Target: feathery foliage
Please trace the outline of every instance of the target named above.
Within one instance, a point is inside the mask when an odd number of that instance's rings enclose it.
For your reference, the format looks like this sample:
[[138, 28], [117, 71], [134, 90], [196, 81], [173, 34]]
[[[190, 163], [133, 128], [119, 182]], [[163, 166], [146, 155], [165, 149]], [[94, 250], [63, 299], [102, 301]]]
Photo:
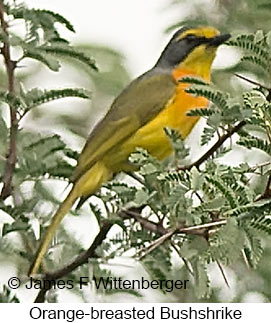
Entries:
[[[92, 260], [80, 266], [73, 272], [68, 272], [67, 277], [76, 283], [74, 291], [83, 298], [78, 282], [78, 276], [88, 277], [88, 281], [91, 285], [94, 277], [118, 277], [117, 271], [104, 269], [128, 254], [141, 264], [150, 279], [188, 279], [192, 282], [184, 296], [175, 289], [172, 294], [175, 300], [190, 302], [200, 300], [219, 301], [218, 293], [212, 286], [211, 266], [233, 268], [237, 276], [240, 267], [243, 275], [244, 263], [252, 267], [253, 272], [260, 273], [266, 281], [271, 273], [264, 272], [262, 262], [270, 252], [267, 242], [271, 234], [270, 172], [271, 136], [271, 111], [270, 68], [271, 39], [269, 30], [253, 32], [248, 25], [246, 34], [235, 36], [227, 42], [228, 49], [239, 50], [241, 58], [234, 67], [214, 72], [213, 82], [209, 84], [200, 78], [186, 77], [179, 81], [187, 84], [187, 94], [204, 97], [211, 102], [207, 108], [197, 107], [186, 114], [192, 117], [203, 117], [206, 122], [201, 134], [200, 143], [208, 154], [192, 156], [189, 148], [175, 129], [164, 129], [173, 150], [172, 157], [160, 162], [140, 147], [128, 158], [137, 171], [132, 174], [117, 176], [86, 202], [83, 209], [72, 211], [73, 216], [85, 212], [97, 223], [98, 237], [106, 223], [115, 227], [114, 234], [109, 233], [96, 248]], [[62, 188], [68, 184], [79, 153], [69, 147], [64, 136], [43, 130], [33, 116], [39, 113], [39, 106], [59, 99], [71, 97], [91, 99], [90, 92], [82, 88], [44, 89], [39, 88], [25, 89], [26, 82], [17, 83], [17, 68], [27, 63], [26, 58], [37, 61], [55, 72], [60, 71], [61, 63], [73, 61], [78, 71], [86, 70], [100, 93], [105, 85], [106, 98], [123, 86], [117, 82], [116, 89], [112, 89], [111, 82], [116, 70], [98, 72], [94, 59], [87, 54], [95, 49], [87, 45], [88, 50], [76, 49], [60, 34], [59, 25], [73, 33], [75, 29], [68, 20], [59, 14], [48, 10], [30, 9], [25, 5], [5, 1], [6, 19], [23, 24], [25, 33], [19, 36], [8, 26], [7, 32], [0, 31], [0, 42], [14, 49], [20, 49], [21, 56], [14, 63], [16, 85], [13, 92], [1, 85], [0, 100], [4, 109], [8, 106], [15, 110], [18, 124], [16, 139], [17, 160], [14, 168], [12, 193], [0, 203], [1, 212], [10, 220], [4, 222], [1, 232], [0, 252], [8, 259], [16, 262], [19, 275], [25, 275], [38, 244], [37, 237], [44, 232], [53, 211], [60, 204], [53, 188], [57, 182]], [[73, 258], [75, 254], [83, 254], [87, 249], [78, 237], [62, 227], [44, 261], [44, 268], [58, 269]], [[12, 126], [1, 111], [0, 120], [0, 176], [4, 182], [8, 147]], [[17, 302], [18, 298], [5, 286], [0, 293], [0, 301]], [[105, 55], [105, 63], [115, 67], [120, 58], [116, 53], [107, 51]], [[246, 71], [251, 71], [253, 84], [244, 88], [239, 79]], [[120, 291], [103, 289], [95, 291], [102, 297]], [[140, 292], [129, 290], [133, 297], [141, 297]], [[96, 48], [98, 57], [106, 52]], [[19, 237], [21, 243], [13, 242], [13, 236]], [[268, 296], [269, 287], [265, 286], [264, 294]], [[218, 1], [220, 6], [226, 6], [226, 1]], [[247, 0], [249, 8], [254, 1]], [[127, 80], [127, 74], [123, 73], [123, 79]], [[234, 14], [230, 6], [227, 11]]]

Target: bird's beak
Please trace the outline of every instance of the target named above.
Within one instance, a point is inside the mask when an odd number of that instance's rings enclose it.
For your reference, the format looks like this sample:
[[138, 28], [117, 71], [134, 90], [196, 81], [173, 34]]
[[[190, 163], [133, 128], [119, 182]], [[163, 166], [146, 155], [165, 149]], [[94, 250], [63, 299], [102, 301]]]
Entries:
[[221, 34], [223, 35], [219, 35], [215, 37], [214, 37], [209, 41], [208, 46], [217, 47], [227, 41], [231, 36], [230, 34]]

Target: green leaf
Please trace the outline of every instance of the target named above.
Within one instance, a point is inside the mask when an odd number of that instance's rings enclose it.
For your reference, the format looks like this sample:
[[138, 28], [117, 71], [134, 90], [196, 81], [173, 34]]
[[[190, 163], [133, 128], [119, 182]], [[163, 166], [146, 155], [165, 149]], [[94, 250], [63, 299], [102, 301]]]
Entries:
[[5, 4], [5, 9], [8, 15], [12, 15], [16, 19], [23, 19], [26, 23], [26, 35], [25, 39], [27, 44], [36, 44], [49, 41], [55, 38], [60, 38], [58, 31], [55, 25], [56, 23], [60, 24], [70, 31], [74, 32], [74, 29], [71, 23], [65, 18], [61, 15], [52, 11], [48, 10], [36, 9], [29, 9], [26, 5], [22, 4], [15, 4], [9, 5]]
[[134, 202], [136, 206], [140, 206], [145, 205], [148, 201], [150, 197], [149, 193], [142, 189], [140, 190], [138, 190], [135, 195]]
[[78, 60], [86, 65], [92, 69], [97, 71], [98, 69], [95, 63], [95, 61], [84, 53], [77, 50], [70, 46], [52, 45], [50, 46], [43, 46], [36, 48], [37, 51], [42, 53], [43, 51], [47, 54], [60, 56], [67, 57]]
[[268, 3], [263, 3], [257, 4], [257, 6], [259, 9], [266, 10], [270, 10], [271, 8], [271, 4], [267, 2]]
[[200, 141], [201, 146], [203, 146], [209, 143], [210, 141], [214, 136], [216, 132], [216, 129], [208, 126], [207, 126], [203, 129], [203, 132], [201, 138], [201, 143]]
[[163, 173], [158, 176], [158, 178], [162, 180], [164, 179], [170, 182], [178, 182], [182, 183], [184, 181], [183, 172], [179, 171], [172, 171], [164, 173]]
[[195, 284], [195, 293], [199, 299], [202, 298], [209, 298], [211, 294], [210, 281], [207, 272], [206, 266], [204, 262], [203, 262], [201, 258], [200, 258], [193, 260], [191, 263], [193, 269]]
[[244, 205], [240, 205], [225, 212], [225, 215], [228, 216], [241, 216], [239, 215], [247, 214], [257, 208], [257, 207], [254, 202], [250, 204]]
[[248, 149], [256, 148], [268, 154], [269, 155], [271, 155], [271, 147], [270, 143], [265, 140], [258, 138], [254, 136], [249, 136], [247, 137], [242, 137], [238, 140], [237, 144], [245, 147]]
[[236, 208], [238, 204], [237, 203], [235, 193], [231, 187], [225, 183], [222, 179], [217, 176], [208, 176], [210, 175], [206, 176], [207, 181], [215, 186], [223, 195], [227, 200], [232, 208]]
[[43, 90], [35, 88], [25, 93], [24, 98], [25, 101], [27, 105], [27, 110], [29, 110], [35, 107], [48, 102], [64, 98], [73, 97], [81, 98], [86, 99], [90, 99], [91, 95], [90, 92], [82, 88], [66, 88], [62, 89], [44, 90]]
[[227, 43], [227, 45], [231, 46], [235, 46], [250, 52], [268, 61], [270, 59], [268, 50], [263, 46], [260, 44], [254, 42], [254, 35], [250, 35], [243, 35], [239, 36], [234, 40], [229, 40]]
[[214, 114], [215, 112], [216, 114], [216, 110], [212, 108], [195, 108], [197, 109], [192, 109], [187, 112], [186, 115], [191, 116], [208, 117]]
[[259, 43], [263, 41], [265, 37], [263, 30], [259, 30], [255, 33], [254, 38], [254, 42]]
[[269, 67], [268, 62], [267, 63], [266, 59], [263, 59], [260, 57], [252, 55], [246, 55], [241, 58], [241, 62], [249, 62], [258, 66], [264, 69], [265, 70]]
[[[269, 31], [266, 36], [266, 42], [269, 47], [271, 47], [271, 32]], [[270, 5], [271, 7], [271, 4]]]
[[193, 85], [190, 88], [186, 89], [186, 93], [192, 94], [196, 96], [202, 96], [206, 98], [210, 101], [214, 103], [218, 108], [222, 110], [226, 110], [228, 106], [228, 102], [227, 101], [229, 97], [229, 94], [227, 93], [222, 92], [213, 88], [209, 86]]
[[91, 203], [89, 203], [89, 206], [91, 211], [94, 215], [98, 223], [100, 223], [102, 218], [102, 212], [98, 205], [95, 205]]
[[38, 178], [41, 176], [49, 175], [53, 178], [69, 178], [73, 171], [73, 167], [64, 159], [64, 151], [66, 147], [65, 143], [60, 138], [58, 135], [46, 137], [38, 136], [37, 133], [34, 137], [32, 133], [21, 133], [20, 139], [18, 145], [19, 156], [18, 157], [19, 169], [17, 172], [18, 176], [23, 179], [32, 178]]
[[10, 288], [9, 288], [5, 285], [3, 285], [2, 290], [0, 293], [0, 303], [20, 303], [20, 302], [16, 295], [12, 294]]
[[179, 80], [178, 81], [178, 82], [185, 83], [193, 84], [202, 85], [208, 85], [210, 84], [203, 79], [198, 77], [194, 77], [188, 76], [189, 77], [184, 77]]
[[156, 172], [160, 169], [161, 171], [161, 165], [159, 161], [154, 157], [149, 154], [145, 149], [141, 148], [136, 148], [136, 151], [130, 155], [129, 160], [131, 163], [142, 168], [142, 172], [145, 174]]
[[181, 244], [180, 252], [181, 252], [182, 257], [191, 261], [198, 258], [205, 252], [208, 250], [208, 243], [204, 237], [200, 236], [192, 236], [194, 237], [190, 237]]
[[201, 189], [202, 185], [204, 182], [204, 176], [201, 172], [200, 173], [196, 167], [193, 167], [191, 170], [191, 188], [193, 191], [197, 191], [197, 190]]
[[20, 105], [24, 105], [23, 104], [20, 98], [12, 93], [10, 93], [6, 91], [0, 91], [0, 101], [5, 103], [11, 106], [12, 106], [17, 109]]
[[113, 198], [115, 200], [120, 199], [124, 205], [131, 201], [134, 201], [136, 192], [140, 192], [134, 187], [130, 186], [125, 183], [113, 182], [115, 181], [111, 182], [110, 182], [104, 185], [103, 186], [112, 191], [115, 193], [116, 193]]
[[223, 197], [218, 197], [209, 201], [202, 203], [197, 207], [196, 206], [196, 210], [205, 211], [220, 211], [225, 205], [226, 199]]
[[169, 213], [169, 224], [171, 228], [175, 228], [179, 226], [181, 222], [182, 223], [185, 223], [190, 226], [191, 219], [189, 212], [190, 208], [192, 205], [192, 199], [187, 198], [185, 197], [185, 193], [187, 193], [187, 189], [183, 186], [182, 185], [178, 185], [173, 188], [171, 188], [169, 196], [165, 197], [164, 198], [164, 202]]
[[261, 232], [265, 233], [269, 235], [271, 235], [271, 221], [270, 217], [261, 216], [257, 218], [255, 218], [251, 221], [249, 225], [253, 228]]
[[172, 266], [169, 252], [164, 248], [160, 247], [152, 251], [152, 253], [145, 256], [142, 262], [144, 267], [147, 271], [149, 274], [151, 279], [165, 280], [169, 279], [169, 274], [171, 271]]
[[244, 232], [237, 222], [235, 218], [229, 218], [226, 225], [218, 229], [216, 233], [209, 238], [209, 242], [210, 246], [204, 256], [206, 256], [208, 263], [210, 260], [214, 261], [218, 260], [225, 264], [229, 264], [233, 263], [239, 259], [241, 252], [244, 247], [245, 241], [245, 236]]
[[256, 268], [261, 258], [263, 253], [263, 249], [262, 244], [260, 239], [254, 236], [253, 232], [246, 230], [247, 244], [244, 250], [250, 265], [253, 267], [251, 268]]
[[40, 15], [46, 14], [44, 15], [48, 15], [54, 19], [54, 21], [59, 23], [63, 25], [69, 30], [72, 32], [75, 32], [75, 30], [72, 24], [65, 18], [61, 15], [52, 11], [48, 10], [44, 10], [36, 9], [36, 12], [42, 14]]
[[59, 71], [60, 67], [60, 64], [58, 60], [52, 57], [52, 56], [35, 49], [35, 48], [31, 49], [27, 49], [24, 53], [24, 58], [30, 58], [36, 60], [37, 60], [48, 67], [50, 69], [55, 72]]
[[24, 231], [25, 233], [30, 227], [30, 225], [28, 223], [17, 220], [17, 221], [10, 223], [12, 224], [6, 223], [3, 225], [2, 234], [3, 237], [9, 233], [12, 232]]
[[177, 159], [179, 160], [183, 159], [189, 155], [189, 148], [185, 147], [184, 141], [182, 139], [180, 134], [177, 130], [166, 127], [167, 128], [164, 128], [165, 133], [169, 139]]
[[60, 202], [50, 190], [40, 181], [36, 181], [34, 187], [34, 189], [39, 196], [41, 196], [43, 200], [51, 202], [57, 205], [60, 203]]

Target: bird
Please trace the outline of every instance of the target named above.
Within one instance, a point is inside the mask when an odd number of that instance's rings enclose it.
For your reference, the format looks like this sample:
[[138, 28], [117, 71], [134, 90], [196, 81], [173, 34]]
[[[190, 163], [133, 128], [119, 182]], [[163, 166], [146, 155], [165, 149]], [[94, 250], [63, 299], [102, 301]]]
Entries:
[[184, 26], [175, 32], [158, 59], [155, 65], [150, 70], [133, 80], [115, 99], [105, 115], [92, 130], [82, 150], [70, 181], [72, 187], [66, 198], [60, 205], [46, 230], [27, 275], [32, 276], [37, 273], [53, 237], [62, 220], [78, 199], [84, 201], [98, 190], [103, 184], [112, 179], [114, 175], [120, 172], [128, 172], [134, 169], [129, 162], [129, 156], [139, 147], [147, 150], [149, 154], [162, 161], [172, 153], [172, 147], [164, 129], [168, 127], [174, 129], [184, 139], [188, 136], [192, 129], [199, 119], [199, 116], [188, 116], [187, 112], [192, 109], [207, 107], [209, 101], [203, 97], [195, 97], [185, 91], [190, 84], [179, 82], [185, 76], [199, 77], [210, 83], [212, 63], [216, 55], [217, 48], [230, 38], [230, 34], [221, 34], [216, 28], [209, 26], [190, 27]]

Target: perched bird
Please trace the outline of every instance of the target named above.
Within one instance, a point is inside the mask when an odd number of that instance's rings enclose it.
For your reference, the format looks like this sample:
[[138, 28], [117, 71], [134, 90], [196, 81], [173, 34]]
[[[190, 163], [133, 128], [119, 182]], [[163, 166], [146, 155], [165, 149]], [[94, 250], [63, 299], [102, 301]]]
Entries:
[[90, 134], [78, 160], [74, 173], [71, 179], [72, 187], [68, 195], [56, 212], [42, 240], [33, 263], [29, 271], [29, 275], [34, 275], [37, 271], [58, 226], [65, 215], [72, 207], [78, 198], [85, 200], [99, 189], [101, 185], [109, 180], [118, 172], [131, 170], [128, 159], [129, 155], [138, 147], [144, 148], [152, 155], [159, 159], [163, 159], [172, 153], [172, 147], [164, 131], [165, 126], [178, 130], [182, 138], [186, 138], [199, 118], [186, 115], [187, 111], [200, 107], [206, 107], [208, 103], [207, 99], [202, 97], [194, 97], [184, 91], [189, 85], [185, 83], [178, 82], [183, 76], [193, 76], [200, 77], [209, 82], [211, 66], [216, 54], [217, 47], [230, 38], [229, 34], [220, 35], [219, 31], [211, 27], [188, 28], [184, 27], [176, 32], [171, 39], [153, 68], [131, 82], [114, 101], [104, 118], [99, 122]]

